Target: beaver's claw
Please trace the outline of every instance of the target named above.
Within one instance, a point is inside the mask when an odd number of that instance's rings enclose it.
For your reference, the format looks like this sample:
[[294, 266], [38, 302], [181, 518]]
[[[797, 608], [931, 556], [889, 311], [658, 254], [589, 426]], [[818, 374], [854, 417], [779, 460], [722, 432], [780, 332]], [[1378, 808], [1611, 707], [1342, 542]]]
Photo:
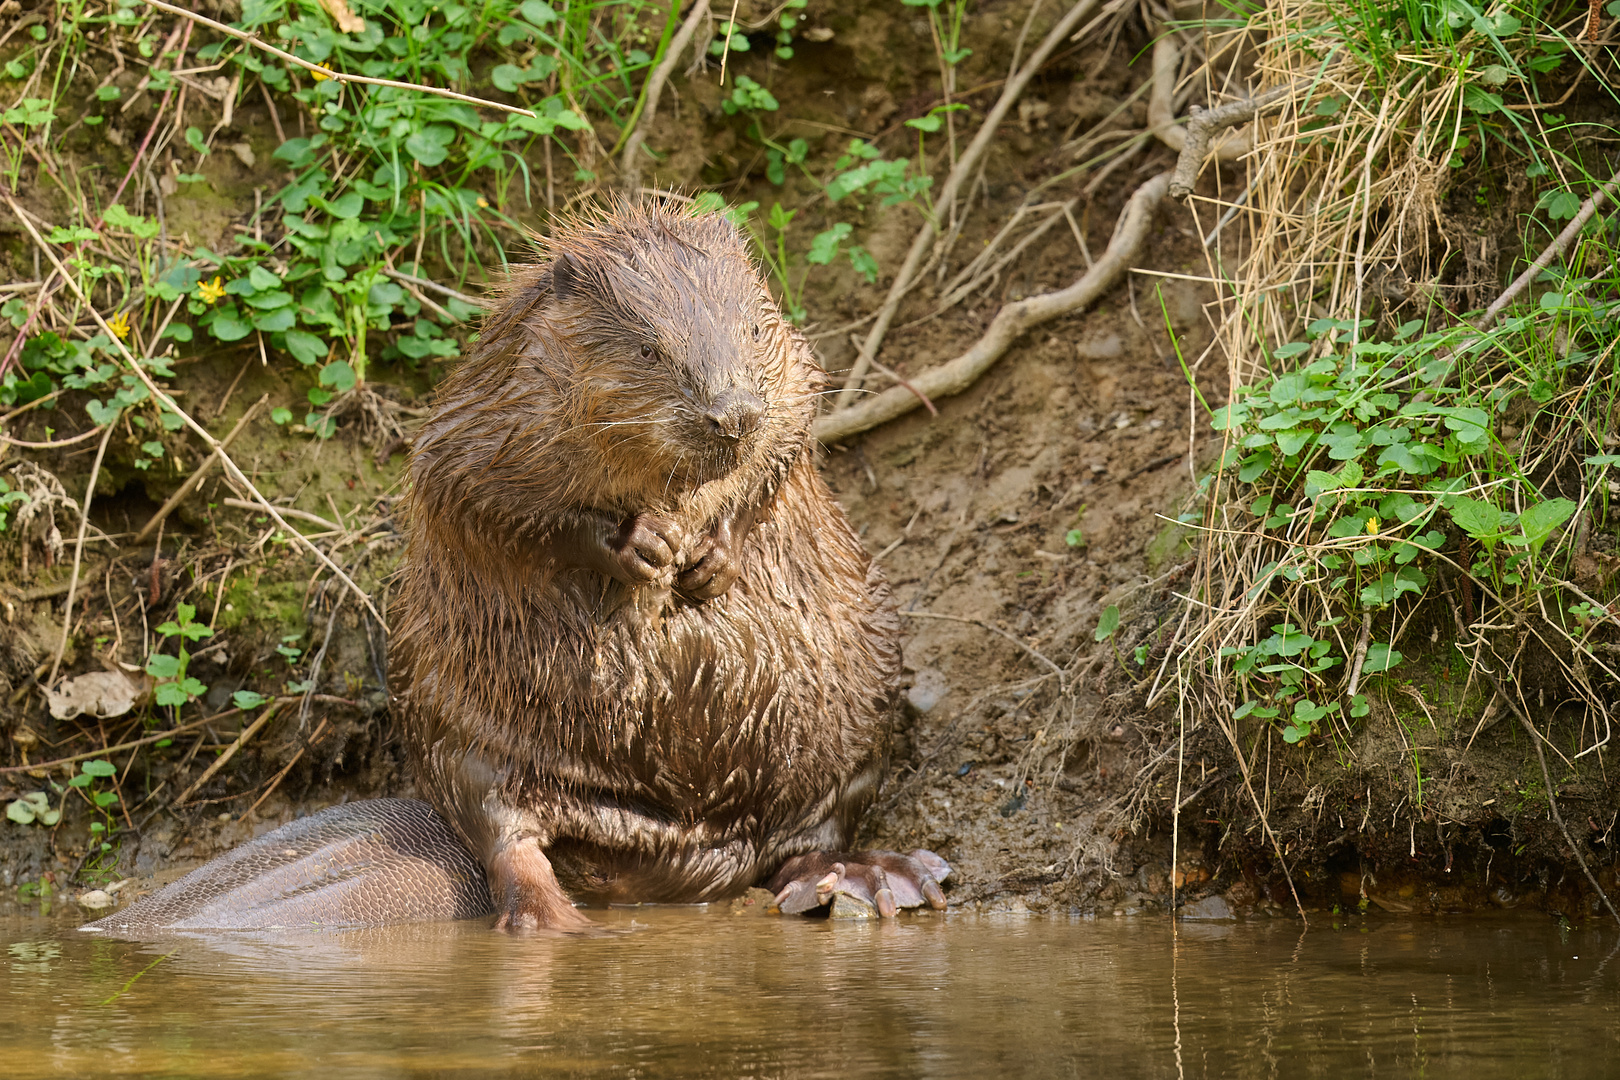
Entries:
[[926, 905], [939, 911], [946, 908], [946, 899], [940, 884], [950, 873], [949, 863], [931, 851], [918, 849], [907, 855], [884, 851], [842, 853], [816, 852], [791, 858], [765, 886], [776, 895], [776, 906], [785, 914], [806, 912], [831, 903], [835, 895], [846, 894], [874, 907], [881, 917], [893, 917], [899, 909]]
[[674, 521], [649, 513], [643, 513], [625, 520], [607, 543], [609, 556], [616, 571], [613, 575], [628, 584], [637, 585], [655, 580], [661, 573], [674, 564], [685, 542], [684, 531]]
[[693, 602], [702, 602], [724, 594], [736, 580], [742, 570], [741, 545], [736, 522], [723, 518], [709, 533], [698, 541], [689, 556], [690, 565], [678, 574], [675, 581], [675, 589]]

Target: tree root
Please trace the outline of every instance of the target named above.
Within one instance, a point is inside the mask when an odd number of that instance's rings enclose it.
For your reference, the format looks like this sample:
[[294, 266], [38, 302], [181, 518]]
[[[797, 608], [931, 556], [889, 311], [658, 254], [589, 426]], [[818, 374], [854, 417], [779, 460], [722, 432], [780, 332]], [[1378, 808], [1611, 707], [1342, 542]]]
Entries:
[[[1217, 132], [1252, 119], [1262, 110], [1282, 102], [1292, 91], [1292, 85], [1280, 86], [1247, 100], [1233, 102], [1208, 110], [1195, 105], [1191, 107], [1184, 127], [1176, 123], [1173, 113], [1173, 98], [1175, 74], [1180, 62], [1180, 51], [1172, 35], [1166, 35], [1155, 46], [1153, 57], [1153, 85], [1148, 108], [1149, 127], [1160, 140], [1180, 154], [1169, 188], [1170, 197], [1184, 199], [1191, 194], [1199, 171], [1210, 150], [1211, 141]], [[1253, 149], [1253, 132], [1228, 133], [1213, 149], [1218, 161], [1236, 161]]]
[[1089, 305], [1114, 286], [1140, 252], [1154, 212], [1164, 196], [1171, 178], [1168, 172], [1153, 177], [1140, 186], [1127, 203], [1109, 245], [1093, 267], [1067, 288], [1004, 305], [980, 340], [959, 357], [910, 378], [910, 386], [895, 386], [858, 404], [820, 417], [814, 427], [815, 436], [825, 443], [867, 430], [907, 413], [921, 404], [918, 393], [934, 400], [964, 391], [1005, 354], [1014, 342], [1029, 329]]

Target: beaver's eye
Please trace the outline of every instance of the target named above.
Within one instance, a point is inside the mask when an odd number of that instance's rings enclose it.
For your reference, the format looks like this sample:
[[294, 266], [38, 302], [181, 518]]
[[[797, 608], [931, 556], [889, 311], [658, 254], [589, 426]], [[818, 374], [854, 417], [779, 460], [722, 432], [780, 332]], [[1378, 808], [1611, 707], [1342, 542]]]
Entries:
[[643, 344], [640, 348], [640, 354], [642, 359], [650, 359], [653, 354], [653, 347], [647, 344]]

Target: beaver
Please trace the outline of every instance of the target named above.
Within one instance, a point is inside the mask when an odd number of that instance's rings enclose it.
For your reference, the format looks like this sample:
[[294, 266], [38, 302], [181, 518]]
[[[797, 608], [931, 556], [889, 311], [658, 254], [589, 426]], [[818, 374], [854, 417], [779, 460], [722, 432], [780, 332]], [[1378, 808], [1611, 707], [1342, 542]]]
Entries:
[[900, 664], [898, 621], [887, 585], [816, 471], [811, 425], [823, 379], [803, 337], [782, 318], [735, 227], [722, 216], [626, 203], [557, 229], [538, 264], [517, 274], [465, 362], [446, 380], [412, 453], [408, 547], [394, 602], [397, 709], [419, 785], [432, 801], [374, 800], [337, 806], [259, 837], [140, 902], [82, 929], [137, 937], [200, 929], [370, 925], [497, 914], [497, 926], [577, 931], [591, 925], [575, 902], [698, 902], [728, 898], [764, 882], [784, 913], [811, 911], [841, 893], [868, 901], [883, 917], [924, 904], [943, 909], [948, 864], [933, 852], [845, 852], [882, 779]]
[[888, 585], [817, 472], [811, 428], [823, 379], [806, 341], [782, 316], [736, 227], [723, 215], [626, 202], [559, 227], [542, 245], [542, 261], [516, 274], [469, 355], [445, 382], [412, 451], [408, 547], [392, 607], [399, 613], [391, 652], [398, 714], [419, 785], [484, 866], [501, 928], [576, 929], [589, 924], [575, 904], [723, 900], [765, 881], [784, 911], [808, 910], [842, 891], [870, 901], [882, 915], [924, 904], [943, 909], [947, 864], [934, 853], [847, 852], [860, 817], [880, 789], [900, 668], [899, 625]]

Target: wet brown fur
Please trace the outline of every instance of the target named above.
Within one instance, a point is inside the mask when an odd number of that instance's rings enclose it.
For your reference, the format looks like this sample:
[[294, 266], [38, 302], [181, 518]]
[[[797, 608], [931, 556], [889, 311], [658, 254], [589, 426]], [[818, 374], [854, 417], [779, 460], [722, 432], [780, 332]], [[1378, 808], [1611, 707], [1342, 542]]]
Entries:
[[[398, 594], [394, 663], [404, 728], [422, 787], [489, 869], [497, 906], [540, 925], [566, 925], [550, 874], [570, 900], [697, 902], [737, 894], [798, 853], [844, 849], [878, 786], [899, 665], [898, 626], [887, 586], [816, 471], [810, 428], [822, 380], [805, 341], [782, 319], [735, 229], [721, 217], [623, 205], [562, 228], [544, 246], [542, 263], [518, 273], [466, 362], [446, 381], [413, 453], [409, 548]], [[647, 513], [667, 518], [688, 538], [676, 565], [646, 584], [626, 584], [556, 556], [553, 544], [580, 521], [625, 520]], [[699, 556], [702, 538], [736, 515], [755, 522], [740, 545], [738, 577], [723, 594], [700, 602], [682, 594], [673, 574]], [[759, 429], [732, 444], [709, 435], [703, 410], [727, 393], [747, 391], [766, 404]]]

